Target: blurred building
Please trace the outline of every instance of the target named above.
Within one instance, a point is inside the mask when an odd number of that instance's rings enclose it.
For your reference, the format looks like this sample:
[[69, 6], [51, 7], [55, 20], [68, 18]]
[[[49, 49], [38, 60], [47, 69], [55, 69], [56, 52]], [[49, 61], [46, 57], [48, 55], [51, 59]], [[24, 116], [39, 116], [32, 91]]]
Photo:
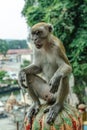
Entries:
[[8, 50], [7, 54], [7, 58], [11, 61], [15, 62], [19, 62], [23, 63], [23, 60], [27, 60], [31, 61], [32, 57], [32, 51], [29, 49], [10, 49], [12, 50]]
[[[7, 55], [5, 57], [2, 55], [0, 55], [0, 71], [5, 70], [3, 71], [7, 71], [7, 73], [11, 79], [17, 79], [19, 70], [20, 70], [20, 66], [22, 65], [24, 60], [27, 60], [31, 62], [32, 60], [32, 50], [30, 49], [11, 49], [7, 51]], [[6, 78], [8, 77], [3, 77]]]

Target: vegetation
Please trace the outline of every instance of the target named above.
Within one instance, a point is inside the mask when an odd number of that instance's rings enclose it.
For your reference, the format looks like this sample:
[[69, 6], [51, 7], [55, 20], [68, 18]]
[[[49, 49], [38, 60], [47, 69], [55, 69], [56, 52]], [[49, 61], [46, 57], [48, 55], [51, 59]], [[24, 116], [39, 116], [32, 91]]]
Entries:
[[26, 42], [26, 40], [7, 40], [8, 48], [11, 49], [21, 49], [28, 48], [28, 46]]
[[22, 66], [21, 64], [21, 68], [23, 68], [29, 65], [31, 63], [27, 60], [24, 60]]
[[11, 49], [23, 49], [28, 48], [28, 46], [26, 42], [26, 40], [4, 40], [0, 39], [0, 53], [4, 55], [5, 56], [8, 50]]
[[[15, 79], [11, 79], [7, 73], [6, 71], [0, 71], [0, 84], [4, 84], [11, 85], [12, 84], [13, 85], [17, 85], [18, 83], [19, 82]], [[3, 79], [6, 78], [5, 80]]]
[[8, 80], [3, 80], [3, 79], [6, 75], [7, 72], [5, 71], [0, 71], [0, 84], [10, 84], [10, 81]]
[[6, 74], [6, 71], [0, 71], [0, 81], [2, 81]]
[[53, 24], [54, 28], [54, 34], [62, 40], [66, 49], [66, 51], [72, 65], [76, 83], [74, 88], [74, 92], [78, 95], [80, 101], [83, 102], [87, 102], [87, 96], [84, 100], [84, 93], [85, 95], [84, 88], [87, 87], [87, 31], [87, 0], [47, 0], [26, 0], [25, 3], [22, 13], [26, 19], [27, 20], [27, 24], [30, 26], [34, 25], [36, 23], [43, 21], [48, 22]]
[[5, 56], [8, 50], [8, 45], [7, 45], [5, 40], [1, 40], [0, 38], [0, 53]]

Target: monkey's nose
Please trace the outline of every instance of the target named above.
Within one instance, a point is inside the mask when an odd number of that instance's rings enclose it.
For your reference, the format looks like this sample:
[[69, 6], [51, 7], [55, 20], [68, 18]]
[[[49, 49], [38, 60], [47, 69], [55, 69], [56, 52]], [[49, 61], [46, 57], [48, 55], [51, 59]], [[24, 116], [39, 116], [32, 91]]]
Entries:
[[38, 41], [36, 38], [34, 41], [35, 46], [36, 44], [37, 46]]
[[37, 39], [34, 39], [34, 41], [37, 41]]
[[39, 39], [36, 37], [34, 37], [34, 41], [37, 41]]
[[45, 99], [48, 101], [52, 99], [52, 95], [45, 95]]

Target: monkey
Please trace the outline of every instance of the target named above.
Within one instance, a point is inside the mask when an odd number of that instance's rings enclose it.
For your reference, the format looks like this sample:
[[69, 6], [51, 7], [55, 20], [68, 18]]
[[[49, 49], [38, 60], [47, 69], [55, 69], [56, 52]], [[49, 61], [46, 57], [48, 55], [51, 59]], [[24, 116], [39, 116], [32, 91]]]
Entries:
[[[40, 97], [48, 102], [54, 101], [54, 102], [45, 112], [47, 111], [48, 113], [47, 119], [47, 123], [50, 124], [55, 121], [56, 118], [59, 112], [62, 110], [64, 101], [65, 101], [69, 92], [69, 76], [72, 71], [72, 68], [68, 59], [66, 53], [64, 46], [60, 39], [53, 35], [53, 28], [51, 24], [43, 22], [41, 22], [32, 26], [31, 31], [31, 39], [33, 47], [33, 63], [30, 65], [19, 71], [19, 81], [21, 85], [22, 86], [23, 86], [22, 81], [25, 80], [21, 76], [24, 72], [26, 76], [26, 82], [28, 90], [29, 93], [34, 102], [34, 104], [30, 107], [29, 111], [28, 116], [30, 115], [29, 119], [30, 117], [31, 119], [33, 115], [38, 113], [40, 108], [40, 101], [39, 99]], [[36, 76], [39, 74], [42, 73], [45, 79], [45, 81], [44, 81], [39, 77]], [[49, 98], [47, 99], [46, 100], [46, 95]], [[36, 82], [36, 86], [35, 84]]]
[[[37, 93], [36, 96], [37, 94], [40, 98], [45, 100], [49, 103], [50, 103], [55, 101], [55, 97], [53, 93], [50, 92], [50, 88], [48, 83], [47, 85], [47, 82], [39, 76], [38, 75], [34, 75], [30, 74], [32, 75], [27, 74], [27, 75], [24, 76], [23, 74], [24, 77], [21, 79], [25, 78], [26, 79], [22, 80], [21, 88], [23, 85], [23, 87], [28, 88], [27, 84], [32, 86], [35, 91]], [[44, 88], [44, 92], [43, 94], [43, 89], [41, 89]], [[23, 83], [24, 80], [25, 83]], [[39, 89], [40, 93], [38, 91]], [[42, 88], [40, 87], [42, 86]]]

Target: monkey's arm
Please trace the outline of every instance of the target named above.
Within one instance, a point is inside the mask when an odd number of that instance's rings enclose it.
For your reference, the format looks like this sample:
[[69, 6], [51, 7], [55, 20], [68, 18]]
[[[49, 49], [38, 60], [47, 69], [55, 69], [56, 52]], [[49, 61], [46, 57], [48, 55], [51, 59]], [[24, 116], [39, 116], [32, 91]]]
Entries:
[[59, 52], [60, 52], [58, 55], [58, 57], [56, 61], [57, 61], [58, 67], [57, 71], [56, 71], [51, 79], [49, 84], [52, 86], [51, 92], [54, 92], [52, 93], [56, 92], [60, 83], [61, 78], [63, 78], [67, 76], [71, 73], [72, 69], [72, 67], [70, 65], [66, 55], [65, 54], [65, 53], [60, 50]]
[[37, 74], [41, 72], [42, 70], [40, 67], [33, 64], [31, 64], [31, 65], [24, 68], [20, 70], [19, 74], [18, 75], [18, 81], [20, 86], [26, 88], [28, 87], [26, 86], [25, 85], [23, 82], [26, 82], [26, 74]]
[[58, 48], [58, 54], [57, 52], [58, 56], [56, 60], [59, 67], [57, 71], [54, 75], [57, 73], [57, 74], [60, 73], [62, 74], [62, 77], [68, 76], [72, 71], [72, 68], [67, 57], [65, 53], [62, 49]]
[[37, 74], [41, 72], [42, 71], [41, 67], [38, 66], [34, 64], [32, 64], [22, 69], [21, 71], [25, 72], [27, 74]]
[[25, 72], [27, 74], [37, 74], [41, 73], [42, 69], [40, 63], [41, 65], [40, 54], [38, 52], [34, 51], [33, 54], [33, 63], [30, 65], [22, 69], [21, 71]]
[[58, 69], [57, 70], [54, 74], [50, 81], [50, 82], [52, 86], [51, 90], [49, 90], [53, 93], [57, 92], [56, 97], [57, 95], [56, 100], [56, 102], [50, 107], [47, 119], [47, 123], [52, 124], [50, 123], [54, 122], [55, 119], [59, 112], [62, 110], [64, 101], [66, 98], [68, 94], [69, 90], [68, 79], [69, 81], [68, 76], [71, 72], [72, 70], [72, 69], [66, 56], [65, 53], [64, 53], [60, 51], [60, 53], [58, 55], [56, 60], [58, 65]]

